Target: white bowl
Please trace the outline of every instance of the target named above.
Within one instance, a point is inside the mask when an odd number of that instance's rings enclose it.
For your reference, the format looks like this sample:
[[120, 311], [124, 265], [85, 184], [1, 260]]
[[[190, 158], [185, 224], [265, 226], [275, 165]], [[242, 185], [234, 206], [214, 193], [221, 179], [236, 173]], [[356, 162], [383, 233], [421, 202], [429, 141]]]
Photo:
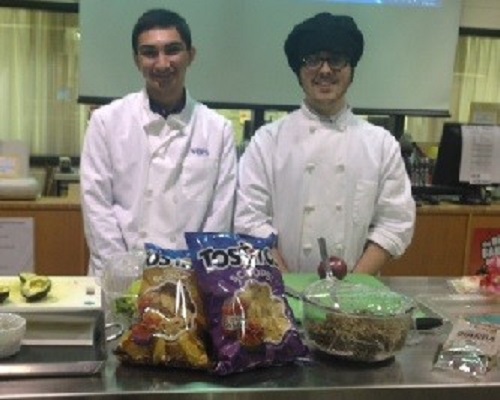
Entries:
[[4, 358], [9, 357], [19, 352], [21, 346], [21, 342], [25, 334], [26, 328], [26, 319], [19, 315], [12, 313], [0, 313], [0, 358]]

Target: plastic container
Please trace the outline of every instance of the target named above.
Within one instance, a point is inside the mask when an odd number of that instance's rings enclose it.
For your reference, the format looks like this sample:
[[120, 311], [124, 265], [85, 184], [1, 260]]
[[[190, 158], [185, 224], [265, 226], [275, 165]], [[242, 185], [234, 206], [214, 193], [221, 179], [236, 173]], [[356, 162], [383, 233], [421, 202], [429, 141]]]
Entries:
[[146, 252], [138, 250], [136, 251], [124, 252], [115, 254], [106, 261], [102, 281], [102, 288], [104, 295], [105, 317], [107, 323], [118, 323], [126, 327], [130, 325], [136, 312], [138, 295], [144, 264], [146, 260]]
[[26, 319], [19, 315], [12, 313], [0, 313], [0, 359], [12, 356], [20, 351], [21, 343], [26, 331]]
[[393, 357], [405, 344], [407, 336], [413, 325], [412, 313], [414, 309], [414, 302], [409, 298], [385, 288], [376, 288], [364, 285], [348, 283], [336, 280], [325, 279], [316, 282], [307, 287], [304, 292], [304, 325], [308, 343], [311, 347], [328, 354], [354, 361], [369, 362], [380, 362]]

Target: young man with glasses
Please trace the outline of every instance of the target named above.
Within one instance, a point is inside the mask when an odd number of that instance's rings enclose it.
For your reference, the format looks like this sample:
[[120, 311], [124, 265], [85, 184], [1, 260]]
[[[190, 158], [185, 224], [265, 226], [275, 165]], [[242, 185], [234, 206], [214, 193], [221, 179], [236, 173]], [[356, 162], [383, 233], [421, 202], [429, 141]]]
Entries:
[[412, 239], [415, 217], [415, 204], [411, 195], [411, 186], [405, 170], [398, 143], [388, 131], [370, 124], [353, 114], [345, 97], [353, 79], [354, 71], [363, 53], [364, 37], [351, 17], [321, 13], [296, 25], [287, 38], [284, 47], [289, 65], [297, 77], [305, 96], [301, 107], [283, 118], [259, 129], [240, 160], [235, 223], [235, 231], [265, 237], [272, 233], [278, 234], [278, 247], [285, 269], [292, 272], [314, 272], [321, 260], [317, 239], [321, 237], [326, 239], [329, 254], [344, 258], [350, 272], [377, 274], [388, 259], [402, 255]]
[[81, 179], [82, 201], [86, 237], [91, 253], [89, 274], [101, 275], [104, 263], [112, 254], [143, 248], [145, 241], [170, 249], [185, 249], [184, 231], [227, 231], [231, 229], [236, 182], [236, 154], [233, 129], [229, 121], [191, 98], [185, 86], [186, 73], [195, 57], [195, 49], [192, 45], [189, 26], [181, 16], [169, 10], [154, 9], [146, 12], [137, 20], [132, 33], [132, 45], [134, 61], [145, 80], [145, 89], [128, 95], [94, 111], [86, 133], [81, 159]]

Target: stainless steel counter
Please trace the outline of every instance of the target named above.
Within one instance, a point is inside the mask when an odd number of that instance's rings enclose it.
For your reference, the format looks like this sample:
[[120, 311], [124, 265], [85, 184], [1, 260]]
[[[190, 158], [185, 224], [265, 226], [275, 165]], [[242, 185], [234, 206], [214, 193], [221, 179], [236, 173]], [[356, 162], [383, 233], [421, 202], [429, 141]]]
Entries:
[[[439, 344], [446, 339], [450, 326], [446, 325], [436, 331], [422, 334], [419, 343], [406, 347], [390, 362], [377, 365], [354, 364], [315, 355], [310, 362], [304, 361], [296, 364], [257, 370], [226, 377], [216, 377], [200, 372], [123, 367], [111, 355], [101, 375], [78, 378], [73, 377], [0, 380], [0, 399], [33, 399], [37, 398], [92, 399], [112, 399], [123, 398], [140, 399], [233, 400], [297, 400], [349, 399], [364, 400], [412, 400], [437, 398], [441, 400], [476, 399], [500, 399], [500, 371], [498, 367], [481, 379], [473, 379], [463, 376], [454, 377], [432, 370], [432, 362]], [[387, 284], [395, 290], [414, 296], [423, 294], [436, 295], [450, 292], [444, 278], [397, 278], [383, 278]]]

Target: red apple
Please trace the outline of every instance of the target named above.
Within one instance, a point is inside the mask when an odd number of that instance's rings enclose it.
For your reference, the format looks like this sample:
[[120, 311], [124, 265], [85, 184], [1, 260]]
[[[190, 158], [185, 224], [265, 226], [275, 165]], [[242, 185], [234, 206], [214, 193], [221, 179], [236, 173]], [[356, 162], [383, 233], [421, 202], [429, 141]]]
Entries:
[[[347, 273], [347, 266], [344, 260], [338, 257], [334, 256], [329, 256], [329, 265], [326, 267], [332, 272], [333, 276], [340, 280], [344, 278]], [[324, 263], [325, 262], [321, 262], [317, 270], [320, 277], [323, 280], [326, 276], [326, 270]]]

